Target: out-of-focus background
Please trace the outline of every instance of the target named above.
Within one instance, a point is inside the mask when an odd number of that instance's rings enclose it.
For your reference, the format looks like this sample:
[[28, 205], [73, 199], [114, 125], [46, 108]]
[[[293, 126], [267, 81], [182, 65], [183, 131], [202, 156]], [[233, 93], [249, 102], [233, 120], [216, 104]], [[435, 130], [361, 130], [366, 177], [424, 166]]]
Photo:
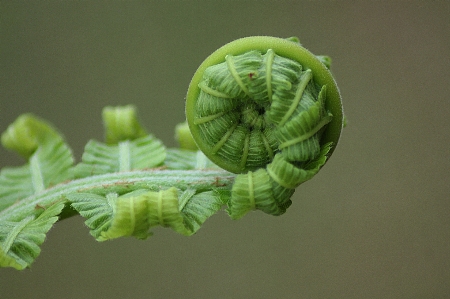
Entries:
[[[210, 218], [195, 236], [185, 237], [163, 228], [156, 229], [153, 237], [145, 241], [128, 238], [98, 244], [91, 236], [81, 217], [74, 217], [56, 224], [47, 237], [39, 257], [29, 270], [0, 269], [0, 298], [448, 298], [450, 291], [450, 140], [449, 135], [450, 103], [450, 1], [331, 1], [201, 1], [26, 1], [0, 1], [0, 131], [22, 113], [32, 112], [50, 121], [62, 131], [79, 160], [85, 143], [91, 138], [102, 139], [101, 109], [107, 105], [135, 104], [146, 127], [169, 146], [175, 146], [173, 127], [184, 119], [184, 98], [191, 77], [202, 60], [217, 48], [237, 38], [251, 35], [298, 36], [304, 46], [316, 54], [329, 54], [333, 59], [332, 70], [340, 87], [349, 123], [332, 158], [316, 177], [298, 188], [293, 199], [294, 203], [285, 215], [276, 218], [256, 211], [235, 222], [222, 212]], [[23, 161], [1, 148], [0, 167], [20, 165]]]

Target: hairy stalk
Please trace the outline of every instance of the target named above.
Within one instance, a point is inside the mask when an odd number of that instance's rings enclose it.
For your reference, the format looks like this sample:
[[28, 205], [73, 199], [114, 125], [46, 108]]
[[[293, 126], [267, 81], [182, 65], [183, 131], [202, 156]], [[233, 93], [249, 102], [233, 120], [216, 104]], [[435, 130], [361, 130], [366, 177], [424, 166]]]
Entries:
[[171, 187], [175, 187], [183, 191], [190, 188], [200, 191], [215, 188], [220, 188], [225, 189], [233, 184], [235, 175], [223, 170], [178, 170], [149, 169], [105, 174], [93, 176], [62, 183], [19, 201], [6, 209], [0, 212], [0, 221], [18, 221], [23, 218], [44, 209], [48, 206], [60, 201], [67, 202], [65, 195], [73, 193], [82, 192], [100, 195], [105, 195], [109, 193], [123, 194], [140, 189], [144, 189], [157, 191]]

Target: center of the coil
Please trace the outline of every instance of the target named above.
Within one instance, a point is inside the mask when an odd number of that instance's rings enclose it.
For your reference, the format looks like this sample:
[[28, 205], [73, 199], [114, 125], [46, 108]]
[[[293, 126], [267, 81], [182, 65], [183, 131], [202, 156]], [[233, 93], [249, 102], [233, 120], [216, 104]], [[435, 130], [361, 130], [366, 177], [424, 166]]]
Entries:
[[262, 129], [265, 127], [265, 123], [264, 116], [265, 110], [257, 104], [253, 103], [249, 103], [251, 104], [244, 105], [241, 109], [241, 123], [251, 130], [255, 129], [258, 130]]

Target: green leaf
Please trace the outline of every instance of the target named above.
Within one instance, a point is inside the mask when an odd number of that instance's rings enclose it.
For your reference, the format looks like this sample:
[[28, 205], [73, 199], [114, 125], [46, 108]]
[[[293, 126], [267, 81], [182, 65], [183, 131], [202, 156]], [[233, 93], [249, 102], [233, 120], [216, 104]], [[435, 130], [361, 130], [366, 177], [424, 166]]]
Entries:
[[294, 164], [286, 160], [281, 153], [276, 154], [274, 160], [268, 165], [266, 170], [260, 169], [254, 172], [249, 171], [247, 174], [239, 174], [236, 178], [231, 191], [231, 198], [229, 202], [227, 211], [232, 219], [238, 219], [242, 217], [251, 210], [260, 210], [268, 214], [275, 215], [282, 215], [292, 203], [290, 199], [297, 186], [313, 177], [325, 163], [327, 159], [327, 155], [331, 147], [331, 142], [322, 147], [320, 153], [316, 159], [303, 164]]
[[191, 234], [184, 225], [182, 216], [179, 209], [178, 192], [176, 188], [173, 187], [166, 190], [158, 192], [149, 192], [144, 195], [148, 201], [148, 209], [149, 223], [151, 227], [158, 225], [165, 227], [169, 227], [173, 228], [177, 232], [185, 235], [189, 235]]
[[195, 190], [187, 189], [180, 197], [180, 208], [182, 212], [184, 220], [184, 224], [189, 231], [193, 234], [198, 230], [207, 219], [219, 211], [225, 203], [229, 200], [230, 194], [229, 190], [213, 189], [215, 190], [206, 191], [195, 194]]
[[30, 158], [28, 163], [24, 166], [8, 168], [6, 167], [0, 171], [0, 212], [17, 201], [36, 193], [41, 192], [45, 189], [52, 186], [72, 178], [71, 168], [74, 162], [71, 150], [68, 147], [60, 138], [55, 140], [50, 140], [39, 147]]
[[41, 119], [31, 114], [23, 114], [14, 121], [1, 136], [1, 143], [6, 148], [14, 151], [28, 159], [36, 150], [40, 145], [44, 144], [50, 140], [62, 140], [62, 136], [52, 127], [52, 125]]
[[[4, 168], [0, 171], [0, 211], [3, 211], [17, 202], [23, 200], [32, 195], [43, 193], [48, 188], [72, 178], [71, 168], [74, 162], [71, 150], [64, 142], [62, 136], [48, 123], [30, 114], [24, 114], [16, 119], [2, 135], [2, 143], [4, 147], [15, 151], [28, 159], [28, 163], [24, 166]], [[0, 266], [22, 269], [30, 265], [40, 253], [40, 246], [45, 239], [45, 235], [57, 219], [56, 215], [60, 213], [64, 206], [64, 202], [57, 199], [59, 203], [48, 206], [37, 204], [19, 212], [12, 208], [3, 214], [8, 216], [10, 220], [1, 220], [0, 225]]]
[[187, 121], [184, 122], [179, 124], [175, 127], [175, 138], [178, 142], [181, 149], [191, 150], [195, 151], [199, 149], [198, 148], [193, 138], [188, 125]]
[[149, 230], [152, 226], [160, 225], [167, 227], [172, 227], [177, 231], [181, 233], [188, 234], [183, 225], [183, 219], [178, 209], [178, 192], [176, 188], [171, 188], [157, 192], [146, 190], [137, 190], [121, 196], [111, 193], [106, 196], [102, 196], [85, 193], [80, 193], [70, 194], [67, 196], [72, 205], [83, 217], [88, 219], [84, 222], [91, 230], [91, 234], [99, 241], [103, 241], [125, 236], [133, 236], [139, 239], [145, 239], [150, 235]]
[[286, 211], [290, 206], [292, 203], [291, 198], [295, 191], [295, 189], [290, 188], [286, 188], [280, 185], [271, 178], [272, 184], [272, 190], [275, 201], [276, 202], [279, 209], [279, 213], [277, 214], [272, 214], [275, 215], [280, 215], [286, 212]]
[[60, 213], [64, 206], [64, 201], [60, 201], [48, 207], [39, 207], [44, 210], [38, 217], [31, 215], [17, 222], [4, 221], [0, 223], [0, 267], [13, 267], [20, 270], [31, 265], [31, 264], [40, 253], [39, 246], [43, 243], [46, 234], [58, 219], [57, 215]]
[[142, 127], [138, 120], [135, 106], [131, 105], [126, 106], [108, 107], [103, 108], [103, 120], [105, 128], [105, 139], [108, 144], [116, 144], [122, 141], [129, 140], [133, 140], [147, 135], [146, 131]]
[[318, 96], [318, 101], [313, 104], [307, 109], [296, 115], [283, 126], [276, 129], [275, 135], [280, 142], [279, 148], [286, 159], [290, 161], [306, 161], [314, 159], [320, 151], [320, 134], [317, 134], [332, 120], [332, 115], [324, 113], [323, 102], [326, 96], [326, 87], [323, 86]]
[[90, 228], [90, 234], [98, 240], [102, 232], [107, 230], [111, 224], [113, 212], [113, 207], [111, 204], [111, 197], [117, 197], [117, 194], [111, 193], [105, 197], [105, 196], [98, 195], [89, 193], [71, 193], [66, 195], [66, 198], [70, 201], [73, 208], [77, 210], [82, 217], [86, 218], [85, 224]]
[[312, 178], [320, 169], [325, 163], [327, 159], [327, 155], [331, 148], [332, 144], [329, 143], [323, 146], [318, 156], [313, 160], [304, 164], [300, 164], [292, 163], [288, 161], [284, 158], [282, 154], [277, 154], [272, 162], [267, 167], [267, 172], [275, 182], [284, 187], [290, 189], [294, 189], [302, 183]]
[[260, 169], [254, 172], [250, 171], [245, 174], [241, 174], [237, 176], [231, 192], [231, 199], [229, 202], [227, 211], [232, 219], [238, 219], [242, 217], [250, 211], [257, 209], [272, 215], [279, 215], [285, 212], [285, 209], [280, 208], [273, 192], [273, 185], [270, 177], [267, 173], [265, 169]]
[[26, 263], [20, 260], [18, 261], [12, 257], [6, 254], [1, 246], [0, 247], [0, 267], [11, 267], [16, 269], [19, 270], [25, 269], [27, 265]]
[[151, 235], [150, 228], [156, 226], [170, 227], [177, 232], [184, 235], [190, 235], [196, 232], [206, 220], [220, 209], [228, 199], [227, 191], [211, 190], [198, 193], [192, 188], [180, 193], [178, 189], [172, 187], [158, 192], [140, 189], [121, 196], [113, 193], [104, 196], [87, 193], [73, 193], [67, 195], [68, 200], [72, 202], [72, 206], [86, 219], [85, 224], [91, 229], [90, 233], [99, 241], [103, 241], [125, 236], [133, 236], [139, 239], [145, 239]]
[[113, 209], [111, 224], [109, 228], [101, 233], [98, 239], [99, 241], [103, 241], [125, 236], [134, 236], [139, 239], [146, 239], [149, 235], [148, 206], [148, 202], [146, 196], [149, 192], [145, 190], [137, 190], [139, 191], [132, 192], [123, 196], [118, 197], [111, 194], [107, 197], [108, 203]]
[[166, 151], [164, 146], [161, 141], [150, 135], [145, 136], [131, 141], [128, 140], [119, 142], [117, 145], [109, 145], [93, 140], [89, 141], [82, 156], [82, 162], [75, 167], [75, 177], [79, 178], [93, 175], [116, 172], [127, 171], [137, 169], [154, 168], [162, 165], [166, 157]]

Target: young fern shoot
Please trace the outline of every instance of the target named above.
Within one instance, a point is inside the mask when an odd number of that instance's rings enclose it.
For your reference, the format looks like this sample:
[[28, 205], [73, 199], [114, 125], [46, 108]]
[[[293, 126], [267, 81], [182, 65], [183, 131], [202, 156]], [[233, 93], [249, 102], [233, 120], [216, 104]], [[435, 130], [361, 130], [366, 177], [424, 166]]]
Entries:
[[290, 198], [296, 187], [316, 174], [334, 150], [339, 138], [343, 122], [343, 115], [340, 95], [336, 84], [329, 70], [330, 58], [315, 56], [300, 45], [297, 38], [285, 39], [262, 36], [237, 39], [217, 50], [204, 61], [195, 74], [188, 91], [186, 109], [187, 120], [195, 141], [208, 158], [224, 169], [239, 174], [233, 187], [228, 212], [232, 218], [240, 218], [252, 209], [260, 209], [269, 214], [278, 215], [284, 213], [291, 203]]
[[158, 139], [147, 133], [139, 123], [134, 106], [106, 107], [103, 112], [105, 128], [105, 142], [92, 140], [87, 143], [80, 163], [75, 164], [71, 150], [62, 137], [50, 124], [30, 114], [21, 115], [2, 135], [2, 145], [24, 156], [28, 161], [23, 167], [3, 168], [0, 173], [0, 267], [28, 268], [38, 255], [46, 234], [56, 221], [78, 214], [85, 218], [91, 233], [99, 242], [129, 235], [144, 240], [151, 235], [151, 227], [158, 226], [168, 227], [184, 235], [193, 235], [208, 218], [217, 212], [225, 205], [231, 218], [236, 219], [255, 209], [274, 215], [282, 215], [291, 204], [291, 197], [297, 186], [313, 177], [327, 161], [337, 145], [343, 124], [343, 114], [340, 95], [336, 84], [329, 70], [330, 58], [323, 56], [315, 56], [301, 46], [296, 38], [250, 37], [237, 40], [220, 48], [205, 60], [194, 75], [188, 91], [186, 103], [186, 123], [177, 126], [177, 135], [181, 148], [168, 150]]

